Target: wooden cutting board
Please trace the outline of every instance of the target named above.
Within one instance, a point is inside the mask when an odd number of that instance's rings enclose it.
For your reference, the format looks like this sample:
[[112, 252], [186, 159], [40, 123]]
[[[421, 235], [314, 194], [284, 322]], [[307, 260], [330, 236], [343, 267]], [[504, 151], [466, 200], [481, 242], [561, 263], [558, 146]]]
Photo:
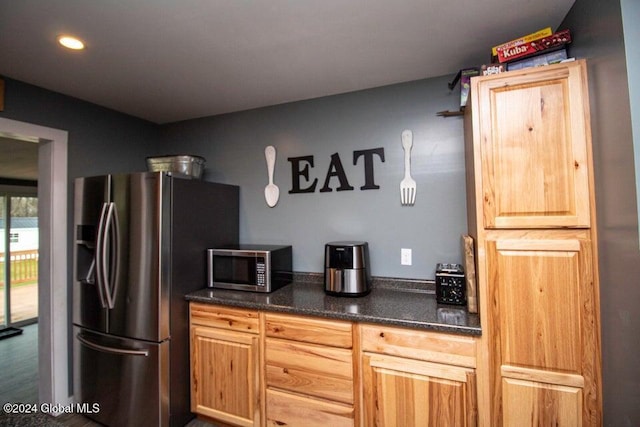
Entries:
[[467, 235], [462, 235], [463, 263], [465, 273], [466, 287], [466, 294], [468, 309], [469, 313], [478, 313], [477, 296], [477, 287], [474, 248], [474, 241], [472, 237]]

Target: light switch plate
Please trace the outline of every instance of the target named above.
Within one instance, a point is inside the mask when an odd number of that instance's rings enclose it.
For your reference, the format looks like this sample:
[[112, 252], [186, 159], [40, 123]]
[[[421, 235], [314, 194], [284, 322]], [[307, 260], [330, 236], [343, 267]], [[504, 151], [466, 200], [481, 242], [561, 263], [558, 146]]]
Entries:
[[412, 265], [412, 250], [407, 248], [402, 248], [401, 251], [401, 265]]

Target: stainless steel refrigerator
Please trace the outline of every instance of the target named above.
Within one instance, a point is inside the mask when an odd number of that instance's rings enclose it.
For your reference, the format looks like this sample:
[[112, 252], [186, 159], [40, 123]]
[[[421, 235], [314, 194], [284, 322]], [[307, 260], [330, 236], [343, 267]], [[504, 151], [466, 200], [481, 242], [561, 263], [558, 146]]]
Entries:
[[239, 188], [233, 186], [183, 178], [161, 172], [79, 178], [75, 180], [74, 233], [73, 335], [74, 347], [74, 397], [77, 403], [98, 404], [99, 410], [87, 415], [92, 419], [108, 426], [183, 426], [194, 416], [190, 413], [188, 304], [184, 295], [206, 286], [206, 248], [238, 243]]

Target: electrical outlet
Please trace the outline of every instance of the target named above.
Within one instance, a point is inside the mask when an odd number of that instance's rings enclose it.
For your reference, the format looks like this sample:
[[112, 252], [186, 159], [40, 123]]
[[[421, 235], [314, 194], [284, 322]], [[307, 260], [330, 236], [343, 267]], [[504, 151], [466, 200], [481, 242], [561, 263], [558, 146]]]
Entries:
[[412, 250], [407, 248], [402, 248], [401, 251], [401, 265], [412, 265]]

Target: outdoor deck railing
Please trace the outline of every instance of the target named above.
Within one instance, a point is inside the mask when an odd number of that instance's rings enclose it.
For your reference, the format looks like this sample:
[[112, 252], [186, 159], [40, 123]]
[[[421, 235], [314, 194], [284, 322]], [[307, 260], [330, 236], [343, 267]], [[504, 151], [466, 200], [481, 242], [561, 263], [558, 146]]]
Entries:
[[[38, 258], [39, 254], [37, 248], [36, 250], [20, 251], [14, 251], [10, 252], [10, 269], [11, 283], [16, 284], [37, 281], [38, 275]], [[4, 286], [5, 266], [5, 252], [0, 252], [0, 284]]]

